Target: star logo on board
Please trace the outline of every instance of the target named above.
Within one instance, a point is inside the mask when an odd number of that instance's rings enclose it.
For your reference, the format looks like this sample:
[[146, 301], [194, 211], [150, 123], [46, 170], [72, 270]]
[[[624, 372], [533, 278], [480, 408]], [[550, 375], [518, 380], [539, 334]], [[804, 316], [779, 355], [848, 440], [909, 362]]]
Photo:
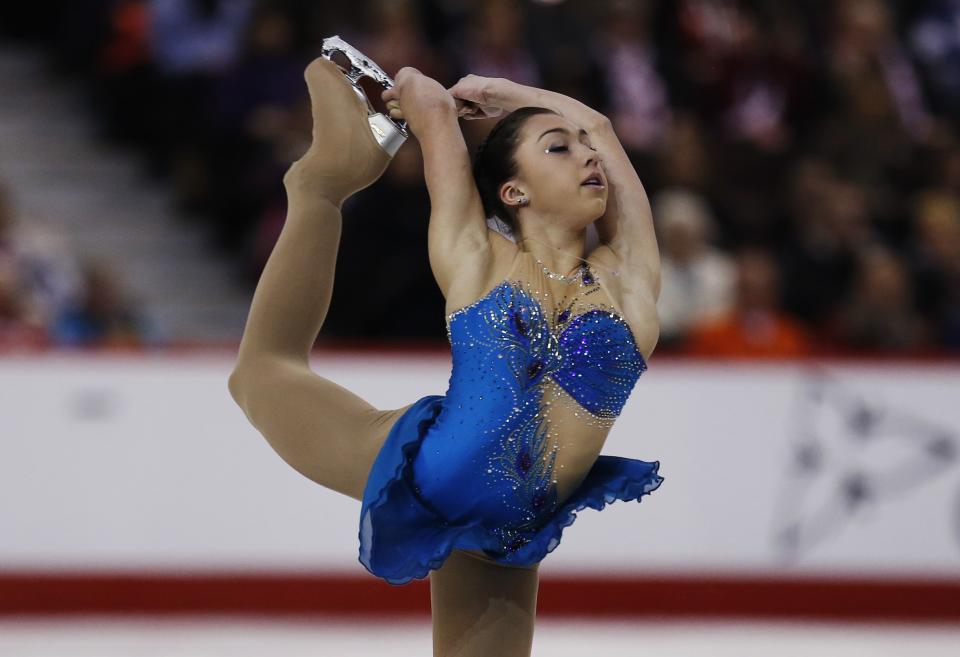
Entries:
[[[957, 430], [882, 400], [869, 400], [825, 372], [817, 371], [804, 380], [789, 421], [790, 436], [787, 466], [774, 516], [773, 543], [778, 556], [788, 562], [796, 562], [818, 545], [828, 542], [846, 529], [856, 517], [875, 512], [891, 499], [902, 499], [950, 472], [955, 472], [960, 458], [960, 441]], [[955, 509], [953, 530], [960, 550], [960, 511]], [[959, 489], [956, 499], [960, 507]]]

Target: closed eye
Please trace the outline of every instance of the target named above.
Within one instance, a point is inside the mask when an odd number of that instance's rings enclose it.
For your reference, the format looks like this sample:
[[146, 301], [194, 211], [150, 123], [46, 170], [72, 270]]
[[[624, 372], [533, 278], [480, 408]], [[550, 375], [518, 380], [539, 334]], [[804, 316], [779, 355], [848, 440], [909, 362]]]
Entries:
[[[568, 146], [555, 146], [549, 148], [547, 152], [559, 152], [568, 150]], [[590, 146], [587, 147], [592, 151], [597, 152], [597, 149]]]

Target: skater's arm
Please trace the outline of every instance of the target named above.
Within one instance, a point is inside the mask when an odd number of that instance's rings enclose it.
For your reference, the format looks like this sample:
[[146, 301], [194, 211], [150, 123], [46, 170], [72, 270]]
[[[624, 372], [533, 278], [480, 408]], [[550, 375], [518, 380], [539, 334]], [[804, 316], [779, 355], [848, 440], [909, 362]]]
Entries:
[[507, 112], [512, 112], [521, 107], [543, 107], [553, 110], [586, 130], [593, 142], [594, 132], [607, 122], [606, 116], [577, 100], [559, 93], [520, 84], [504, 78], [485, 78], [478, 76], [468, 75], [450, 89], [450, 93], [456, 97], [460, 94], [471, 95], [481, 90], [484, 100], [483, 104], [489, 107], [501, 109]]
[[455, 111], [452, 107], [438, 111], [429, 131], [420, 140], [424, 163], [424, 174], [431, 202], [431, 209], [428, 230], [428, 247], [431, 263], [439, 285], [446, 295], [459, 265], [490, 250], [488, 231], [482, 204], [473, 176], [472, 167]]
[[420, 145], [424, 164], [424, 174], [431, 205], [428, 238], [431, 261], [441, 289], [445, 291], [454, 272], [465, 256], [473, 256], [490, 249], [488, 230], [479, 193], [475, 184], [468, 150], [461, 131], [453, 98], [438, 82], [410, 68], [404, 68], [397, 74], [397, 86], [382, 95], [391, 107], [391, 116], [405, 119]]
[[660, 255], [649, 200], [643, 184], [615, 133], [611, 121], [607, 120], [594, 127], [590, 134], [592, 143], [601, 155], [603, 169], [607, 176], [609, 189], [606, 211], [595, 223], [600, 243], [595, 249], [592, 256], [596, 259], [605, 258], [623, 271], [623, 275], [644, 286], [655, 302], [660, 294]]
[[605, 260], [613, 267], [619, 269], [645, 287], [655, 300], [660, 293], [660, 258], [647, 193], [607, 117], [579, 101], [559, 93], [520, 84], [504, 78], [488, 78], [468, 74], [450, 89], [465, 119], [501, 111], [511, 112], [526, 106], [546, 107], [558, 113], [586, 130], [592, 144], [600, 155], [609, 186], [606, 213], [595, 222], [600, 242], [590, 257], [596, 260]]

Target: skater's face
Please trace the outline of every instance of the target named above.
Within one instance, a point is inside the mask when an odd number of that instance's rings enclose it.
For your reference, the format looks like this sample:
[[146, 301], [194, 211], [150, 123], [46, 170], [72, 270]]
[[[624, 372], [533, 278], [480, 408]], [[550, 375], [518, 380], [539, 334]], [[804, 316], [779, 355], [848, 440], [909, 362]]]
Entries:
[[[587, 132], [566, 118], [553, 114], [538, 114], [528, 118], [523, 126], [515, 155], [518, 173], [517, 177], [506, 183], [501, 190], [502, 198], [515, 201], [518, 190], [530, 201], [526, 207], [530, 213], [573, 229], [584, 228], [604, 214], [608, 197], [608, 182], [597, 151], [593, 147]], [[510, 185], [515, 186], [511, 193]]]

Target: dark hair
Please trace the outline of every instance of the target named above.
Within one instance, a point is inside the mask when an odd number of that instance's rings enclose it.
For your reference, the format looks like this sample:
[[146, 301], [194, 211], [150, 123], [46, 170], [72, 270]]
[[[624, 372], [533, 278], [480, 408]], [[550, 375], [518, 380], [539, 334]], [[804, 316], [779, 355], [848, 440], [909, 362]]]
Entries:
[[527, 118], [534, 115], [547, 113], [558, 114], [554, 111], [543, 107], [528, 106], [519, 108], [502, 118], [493, 128], [478, 148], [473, 159], [473, 174], [482, 202], [486, 217], [495, 215], [508, 226], [511, 233], [515, 233], [516, 222], [514, 213], [504, 205], [499, 196], [499, 188], [504, 182], [517, 174], [517, 165], [515, 155], [520, 131]]

